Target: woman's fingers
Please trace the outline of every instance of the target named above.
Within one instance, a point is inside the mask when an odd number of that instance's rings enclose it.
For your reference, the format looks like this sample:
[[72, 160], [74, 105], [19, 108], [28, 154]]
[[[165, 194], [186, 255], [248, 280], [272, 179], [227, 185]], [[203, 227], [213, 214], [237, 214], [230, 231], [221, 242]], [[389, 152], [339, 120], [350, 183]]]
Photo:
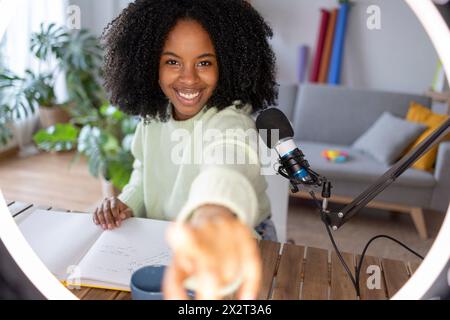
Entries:
[[179, 264], [177, 258], [175, 257], [170, 265], [166, 269], [163, 280], [162, 287], [164, 298], [168, 300], [187, 300], [188, 298], [184, 288], [184, 282], [188, 275]]
[[212, 270], [207, 268], [203, 268], [198, 271], [196, 278], [198, 282], [198, 288], [196, 292], [196, 300], [216, 300], [223, 298], [219, 295], [220, 285], [220, 276], [217, 271]]
[[262, 264], [260, 254], [255, 242], [254, 241], [243, 247], [242, 256], [243, 254], [243, 262], [241, 265], [242, 270], [243, 280], [242, 284], [238, 292], [238, 299], [245, 300], [253, 300], [257, 299], [261, 283], [262, 273]]
[[97, 208], [96, 212], [97, 212], [96, 216], [99, 223], [104, 230], [106, 227], [106, 222], [104, 217], [103, 208], [103, 201], [102, 204]]
[[103, 215], [106, 222], [106, 228], [110, 230], [115, 228], [115, 223], [114, 219], [112, 215], [110, 204], [110, 201], [111, 200], [107, 199], [103, 202]]
[[93, 215], [93, 220], [94, 224], [99, 225], [100, 223], [98, 219], [97, 214], [99, 210], [99, 208], [97, 207], [94, 212]]
[[121, 221], [118, 203], [118, 201], [114, 196], [110, 201], [110, 206], [111, 212], [114, 222], [113, 227], [120, 227]]
[[184, 286], [184, 282], [188, 277], [195, 276], [196, 280], [196, 299], [205, 300], [218, 299], [219, 285], [220, 276], [217, 269], [212, 267], [208, 256], [201, 250], [193, 232], [188, 226], [175, 224], [169, 229], [168, 236], [169, 243], [174, 251], [174, 258], [171, 266], [167, 269], [163, 284], [163, 288], [166, 299], [186, 299], [187, 297]]
[[96, 208], [93, 215], [93, 219], [94, 223], [101, 226], [105, 231], [107, 229], [111, 230], [117, 227], [120, 227], [123, 220], [127, 219], [133, 216], [133, 212], [131, 208], [122, 203], [119, 199], [114, 197], [104, 199], [100, 205]]
[[199, 247], [199, 243], [196, 238], [195, 234], [190, 226], [178, 223], [175, 223], [169, 227], [167, 234], [167, 238], [170, 245], [174, 251], [183, 255], [184, 256], [197, 256], [202, 254], [202, 253]]

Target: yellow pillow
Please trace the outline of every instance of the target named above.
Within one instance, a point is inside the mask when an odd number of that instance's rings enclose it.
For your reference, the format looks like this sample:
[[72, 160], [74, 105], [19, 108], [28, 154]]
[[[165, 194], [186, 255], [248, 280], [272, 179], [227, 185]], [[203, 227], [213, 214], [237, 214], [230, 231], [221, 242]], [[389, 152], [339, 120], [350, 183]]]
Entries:
[[[412, 101], [406, 117], [407, 120], [410, 121], [426, 125], [428, 127], [417, 140], [406, 152], [408, 152], [416, 146], [433, 132], [447, 120], [448, 116], [440, 114], [433, 113], [430, 109]], [[435, 145], [426, 153], [414, 163], [413, 168], [428, 171], [432, 171], [435, 163], [438, 149], [438, 145]], [[450, 139], [450, 135], [447, 135], [444, 140]]]

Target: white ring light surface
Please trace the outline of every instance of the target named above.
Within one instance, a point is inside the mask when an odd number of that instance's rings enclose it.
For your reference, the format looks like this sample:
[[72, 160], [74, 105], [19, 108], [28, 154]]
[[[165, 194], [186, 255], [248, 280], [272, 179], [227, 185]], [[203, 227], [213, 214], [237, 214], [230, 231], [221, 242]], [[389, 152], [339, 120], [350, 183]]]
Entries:
[[[15, 261], [29, 279], [42, 294], [49, 299], [64, 299], [74, 300], [78, 298], [64, 287], [50, 272], [28, 244], [11, 215], [0, 190], [0, 238]], [[423, 262], [411, 278], [396, 294], [392, 299], [421, 299], [430, 288], [446, 266], [450, 257], [450, 208], [434, 243]], [[450, 76], [450, 31], [436, 8], [430, 0], [405, 0], [419, 19], [432, 41], [439, 56], [443, 63], [446, 74]]]
[[39, 291], [48, 299], [67, 300], [73, 300], [78, 298], [64, 287], [52, 273], [47, 268], [29, 245], [15, 222], [8, 209], [5, 201], [0, 189], [0, 238], [6, 248], [17, 264], [28, 278]]
[[[393, 299], [397, 300], [414, 299], [421, 299], [427, 293], [443, 270], [447, 265], [450, 258], [450, 207], [449, 209], [437, 237], [420, 266], [406, 284], [394, 295]], [[450, 75], [450, 31], [442, 17], [437, 9], [431, 1], [417, 0], [405, 0], [419, 19], [431, 40], [443, 64], [446, 75]]]

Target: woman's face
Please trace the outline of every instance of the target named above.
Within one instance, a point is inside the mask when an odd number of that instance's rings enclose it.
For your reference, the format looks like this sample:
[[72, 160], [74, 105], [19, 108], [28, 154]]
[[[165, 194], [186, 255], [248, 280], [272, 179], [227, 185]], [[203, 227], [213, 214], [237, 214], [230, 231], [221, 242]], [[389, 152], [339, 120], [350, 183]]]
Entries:
[[159, 74], [160, 87], [164, 93], [170, 100], [174, 106], [173, 115], [176, 120], [186, 120], [196, 115], [205, 105], [213, 93], [217, 85], [219, 74], [217, 59], [214, 47], [209, 35], [198, 22], [191, 20], [180, 20], [169, 34], [164, 46], [160, 61]]

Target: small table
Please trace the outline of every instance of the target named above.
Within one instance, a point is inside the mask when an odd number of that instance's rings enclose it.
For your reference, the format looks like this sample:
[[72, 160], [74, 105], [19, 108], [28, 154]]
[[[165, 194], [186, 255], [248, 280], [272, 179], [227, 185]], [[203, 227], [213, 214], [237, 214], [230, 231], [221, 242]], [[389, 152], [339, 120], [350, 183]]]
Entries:
[[[290, 244], [284, 244], [268, 241], [260, 241], [259, 246], [262, 258], [263, 266], [262, 286], [258, 298], [262, 300], [272, 299], [281, 300], [377, 300], [389, 299], [402, 287], [418, 267], [418, 263], [406, 263], [402, 261], [366, 256], [361, 271], [360, 285], [361, 289], [361, 296], [357, 297], [351, 281], [346, 273], [335, 252], [317, 248]], [[132, 298], [129, 292], [89, 288], [84, 288], [71, 290], [77, 297], [83, 300], [127, 300]], [[7, 201], [9, 210], [18, 223], [34, 211], [38, 209], [58, 211], [71, 211], [47, 206], [41, 206], [15, 201]], [[380, 272], [379, 288], [369, 289], [366, 283], [371, 274], [365, 273], [369, 266]], [[349, 253], [343, 253], [343, 257], [354, 274], [355, 264], [359, 256]]]

